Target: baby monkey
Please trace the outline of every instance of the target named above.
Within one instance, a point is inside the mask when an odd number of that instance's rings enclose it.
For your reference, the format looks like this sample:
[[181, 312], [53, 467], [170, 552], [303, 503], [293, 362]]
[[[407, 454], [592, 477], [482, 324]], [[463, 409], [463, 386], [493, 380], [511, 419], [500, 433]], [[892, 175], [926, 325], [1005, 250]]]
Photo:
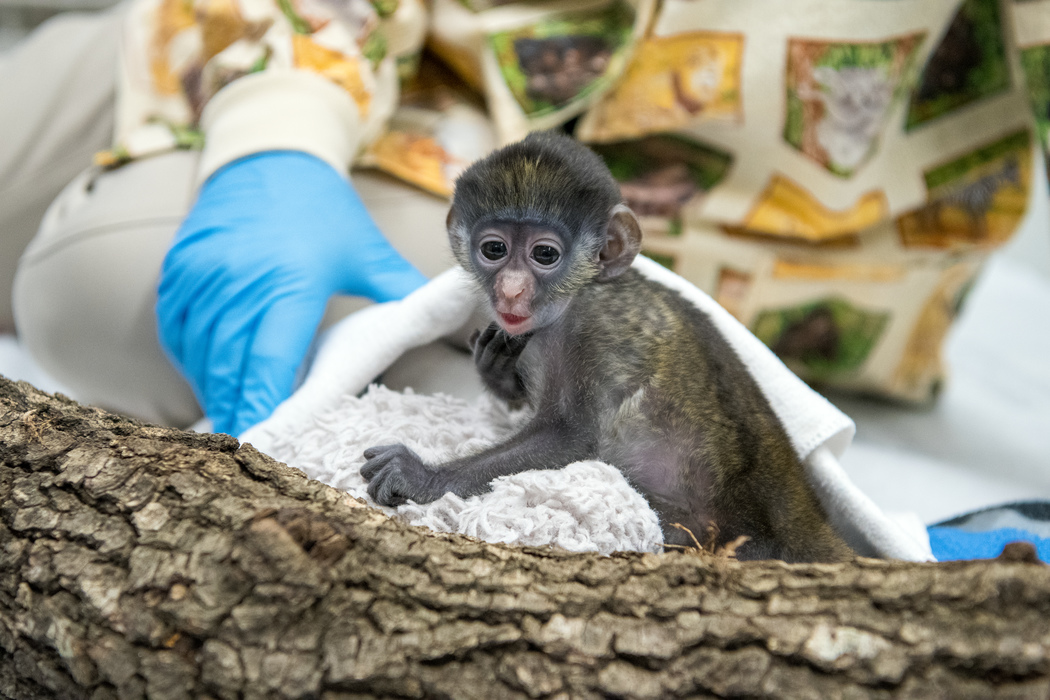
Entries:
[[618, 467], [659, 515], [667, 544], [691, 544], [688, 534], [671, 526], [679, 522], [703, 540], [712, 521], [717, 527], [716, 546], [747, 536], [736, 555], [743, 559], [777, 558], [789, 561], [840, 561], [854, 554], [830, 526], [785, 431], [751, 375], [705, 314], [674, 291], [648, 280], [630, 267], [641, 246], [641, 230], [633, 213], [622, 203], [619, 187], [602, 161], [591, 151], [568, 137], [538, 132], [475, 163], [458, 179], [447, 223], [452, 250], [462, 267], [474, 276], [490, 302], [496, 321], [473, 339], [473, 357], [485, 386], [508, 403], [529, 402], [536, 414], [516, 436], [472, 456], [432, 468], [402, 444], [369, 448], [361, 471], [373, 499], [384, 505], [433, 501], [448, 491], [466, 497], [488, 491], [493, 478], [532, 469], [555, 469], [580, 460], [597, 459]]

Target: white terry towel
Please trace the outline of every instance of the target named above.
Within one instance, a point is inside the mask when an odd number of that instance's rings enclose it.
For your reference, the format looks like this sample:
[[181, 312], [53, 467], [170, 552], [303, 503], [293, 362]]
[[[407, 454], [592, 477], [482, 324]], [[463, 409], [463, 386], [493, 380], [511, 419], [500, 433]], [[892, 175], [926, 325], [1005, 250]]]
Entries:
[[[400, 301], [371, 306], [342, 320], [325, 335], [303, 385], [266, 420], [241, 435], [242, 440], [321, 481], [366, 499], [365, 482], [359, 473], [366, 447], [402, 441], [431, 464], [468, 454], [513, 432], [524, 417], [510, 413], [499, 401], [483, 395], [471, 402], [442, 395], [428, 396], [376, 387], [361, 395], [378, 376], [407, 351], [432, 342], [461, 328], [478, 308], [477, 294], [464, 272], [455, 267]], [[558, 470], [532, 471], [497, 479], [491, 492], [466, 499], [449, 494], [431, 504], [407, 504], [388, 511], [417, 524], [512, 544], [555, 545], [574, 551], [661, 550], [662, 538], [655, 513], [613, 466], [589, 460]], [[860, 555], [920, 561], [932, 560], [928, 545], [889, 518], [848, 479], [837, 460], [849, 445], [855, 429], [851, 420], [789, 371], [767, 347], [707, 295], [687, 281], [641, 255], [633, 266], [647, 277], [676, 290], [709, 315], [755, 377], [787, 431], [834, 526]]]

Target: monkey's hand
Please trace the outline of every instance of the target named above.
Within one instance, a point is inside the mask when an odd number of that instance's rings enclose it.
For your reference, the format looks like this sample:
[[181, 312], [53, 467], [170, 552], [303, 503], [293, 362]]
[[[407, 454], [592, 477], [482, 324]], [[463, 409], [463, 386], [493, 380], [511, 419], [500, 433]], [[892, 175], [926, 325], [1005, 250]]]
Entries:
[[475, 331], [468, 341], [472, 347], [474, 361], [483, 383], [494, 395], [508, 402], [514, 403], [523, 401], [526, 397], [526, 388], [517, 366], [518, 360], [528, 341], [529, 336], [512, 336], [501, 330], [496, 323], [492, 323], [483, 331]]
[[362, 476], [369, 481], [368, 495], [380, 505], [396, 507], [410, 500], [420, 503], [428, 503], [437, 499], [449, 490], [445, 470], [437, 470], [425, 465], [418, 456], [403, 444], [375, 446], [364, 451], [366, 461], [361, 470]]

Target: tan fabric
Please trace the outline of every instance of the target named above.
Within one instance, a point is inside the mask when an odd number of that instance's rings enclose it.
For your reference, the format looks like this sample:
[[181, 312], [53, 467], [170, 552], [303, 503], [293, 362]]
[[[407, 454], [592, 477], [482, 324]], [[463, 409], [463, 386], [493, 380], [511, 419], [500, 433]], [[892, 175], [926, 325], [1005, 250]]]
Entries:
[[293, 150], [311, 154], [323, 160], [345, 176], [360, 143], [363, 127], [354, 104], [344, 91], [323, 78], [307, 71], [275, 71], [247, 75], [223, 89], [205, 107], [200, 123], [207, 136], [197, 176], [199, 186], [223, 166], [243, 157], [268, 150]]
[[[1023, 218], [1033, 173], [1031, 123], [1021, 76], [1008, 68], [1016, 59], [1011, 40], [1010, 5], [984, 1], [902, 2], [890, 13], [879, 3], [799, 2], [775, 21], [756, 4], [667, 2], [622, 83], [580, 124], [580, 137], [595, 143], [615, 167], [646, 151], [662, 162], [626, 182], [646, 217], [647, 250], [715, 296], [801, 375], [816, 382], [919, 401], [929, 400], [944, 376], [939, 350], [965, 293], [988, 253], [1008, 239]], [[693, 190], [676, 211], [658, 196], [688, 187], [687, 171], [693, 175]], [[692, 158], [655, 155], [674, 137]]]
[[483, 91], [501, 141], [505, 143], [521, 139], [530, 131], [553, 128], [589, 109], [625, 71], [632, 50], [649, 24], [657, 3], [653, 0], [560, 0], [544, 3], [491, 3], [498, 6], [487, 10], [484, 0], [435, 0], [431, 46], [472, 85]]
[[[624, 50], [624, 17], [643, 15], [643, 5], [622, 0], [570, 5], [514, 6], [478, 1], [436, 0], [433, 44], [443, 57], [486, 96], [497, 134], [505, 141], [584, 109], [575, 134], [600, 152], [617, 176], [628, 204], [643, 217], [645, 252], [694, 282], [717, 299], [807, 380], [919, 402], [930, 399], [943, 379], [940, 346], [983, 259], [1013, 235], [1024, 214], [1033, 178], [1033, 110], [1044, 145], [1050, 121], [1050, 3], [988, 0], [901, 0], [890, 5], [859, 0], [798, 0], [776, 3], [729, 0], [663, 0], [645, 36], [632, 36]], [[605, 72], [581, 73], [579, 61], [600, 59]], [[397, 156], [387, 152], [381, 165], [393, 172]], [[620, 69], [611, 59], [623, 51], [630, 57]]]
[[47, 212], [39, 232], [21, 260], [14, 286], [14, 305], [20, 340], [41, 367], [71, 390], [79, 400], [155, 422], [188, 427], [200, 414], [191, 390], [161, 351], [157, 337], [154, 303], [160, 267], [172, 239], [189, 206], [198, 153], [178, 152], [141, 160], [110, 172], [91, 167], [66, 187]]
[[122, 9], [99, 15], [60, 15], [41, 26], [30, 38], [0, 55], [0, 208], [0, 332], [13, 332], [10, 290], [19, 256], [34, 234], [48, 205], [69, 181], [91, 163], [93, 153], [108, 146], [112, 137], [117, 48]]
[[[202, 141], [200, 118], [214, 96], [241, 78], [258, 73], [305, 71], [315, 73], [340, 89], [357, 113], [352, 120], [343, 116], [344, 105], [335, 105], [347, 133], [334, 135], [335, 141], [355, 144], [375, 138], [397, 103], [399, 63], [415, 64], [421, 49], [425, 10], [421, 0], [401, 0], [373, 3], [366, 0], [348, 0], [338, 3], [279, 0], [135, 0], [127, 14], [123, 37], [114, 150], [99, 156], [99, 163], [107, 165], [175, 149], [199, 147]], [[237, 129], [223, 135], [224, 151], [233, 154], [287, 147], [289, 130], [309, 132], [315, 123], [289, 125], [283, 115], [268, 109], [255, 109], [253, 135], [243, 148]], [[256, 124], [265, 124], [280, 132], [272, 144], [258, 137], [267, 131]], [[321, 158], [344, 149], [322, 147]], [[349, 166], [352, 153], [341, 162], [340, 169]], [[205, 168], [212, 172], [224, 163], [220, 161]], [[392, 31], [399, 36], [393, 43], [386, 37]]]

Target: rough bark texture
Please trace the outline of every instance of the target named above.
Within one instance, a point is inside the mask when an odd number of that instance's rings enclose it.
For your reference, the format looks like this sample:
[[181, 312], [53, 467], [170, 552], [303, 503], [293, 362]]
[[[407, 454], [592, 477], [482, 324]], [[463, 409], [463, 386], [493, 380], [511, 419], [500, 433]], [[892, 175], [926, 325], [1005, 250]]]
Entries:
[[1049, 698], [1050, 694], [1050, 567], [1022, 561], [922, 565], [866, 560], [840, 565], [788, 565], [772, 562], [741, 563], [690, 553], [603, 556], [501, 546], [402, 525], [226, 436], [198, 435], [135, 423], [0, 379], [0, 694], [15, 698], [237, 698], [241, 697], [584, 698], [760, 697], [765, 698]]

